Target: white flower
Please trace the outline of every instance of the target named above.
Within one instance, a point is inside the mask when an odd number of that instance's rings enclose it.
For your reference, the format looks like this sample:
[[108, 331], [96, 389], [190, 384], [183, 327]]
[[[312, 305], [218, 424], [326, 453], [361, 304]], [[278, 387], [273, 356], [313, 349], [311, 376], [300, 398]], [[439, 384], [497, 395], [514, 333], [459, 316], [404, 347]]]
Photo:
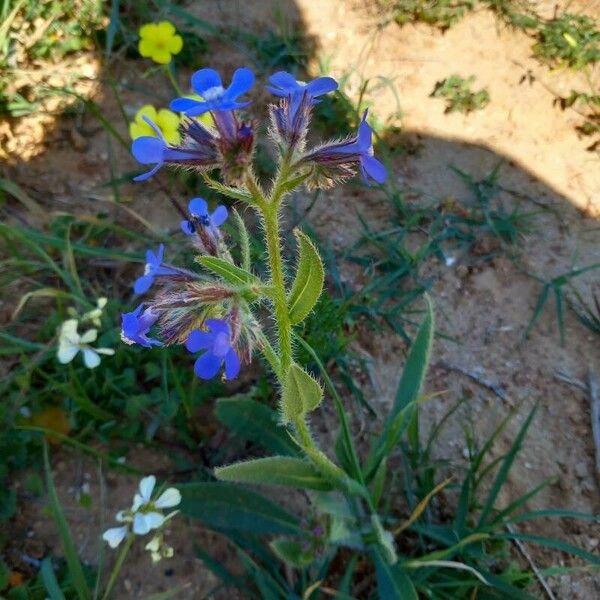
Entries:
[[109, 355], [113, 355], [115, 350], [108, 348], [93, 348], [89, 345], [97, 339], [97, 329], [90, 329], [81, 335], [77, 332], [78, 322], [76, 319], [67, 319], [61, 326], [59, 334], [59, 344], [57, 356], [60, 363], [66, 364], [72, 361], [79, 351], [83, 352], [83, 357], [86, 367], [91, 368], [97, 367], [100, 363], [100, 354]]
[[[167, 520], [173, 517], [179, 511], [173, 511], [167, 515], [163, 515], [162, 509], [176, 507], [181, 501], [181, 494], [176, 488], [169, 488], [162, 492], [159, 497], [153, 500], [152, 496], [156, 482], [155, 476], [151, 475], [141, 479], [130, 510], [120, 511], [116, 514], [116, 520], [125, 525], [107, 530], [102, 537], [115, 549], [122, 541], [130, 530], [136, 535], [145, 535], [151, 531], [161, 528]], [[165, 550], [160, 550], [160, 556], [166, 558]], [[159, 550], [149, 550], [153, 552], [159, 552]]]

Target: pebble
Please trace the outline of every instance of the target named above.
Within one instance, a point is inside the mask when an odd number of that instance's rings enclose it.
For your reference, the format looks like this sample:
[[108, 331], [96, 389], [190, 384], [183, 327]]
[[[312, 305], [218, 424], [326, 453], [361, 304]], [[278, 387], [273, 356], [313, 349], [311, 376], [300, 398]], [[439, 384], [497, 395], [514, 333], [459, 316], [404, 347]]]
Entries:
[[584, 479], [588, 477], [589, 476], [589, 472], [587, 464], [585, 461], [581, 461], [576, 464], [576, 465], [574, 469], [575, 475], [580, 479]]

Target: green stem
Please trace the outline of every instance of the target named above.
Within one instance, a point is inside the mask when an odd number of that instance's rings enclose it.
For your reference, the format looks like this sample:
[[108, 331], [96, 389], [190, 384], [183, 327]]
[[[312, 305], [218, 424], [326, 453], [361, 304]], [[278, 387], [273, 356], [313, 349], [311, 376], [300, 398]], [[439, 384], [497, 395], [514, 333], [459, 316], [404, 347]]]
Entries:
[[133, 543], [135, 537], [134, 533], [130, 533], [121, 549], [110, 575], [102, 600], [106, 600], [108, 599], [123, 565], [126, 557]]
[[178, 95], [182, 96], [184, 95], [175, 77], [171, 67], [171, 63], [164, 65], [166, 74], [172, 85], [175, 91]]
[[262, 212], [269, 263], [274, 311], [279, 341], [279, 351], [281, 363], [281, 376], [284, 378], [292, 362], [292, 331], [288, 313], [286, 291], [281, 252], [281, 247], [278, 212], [278, 207], [271, 204]]

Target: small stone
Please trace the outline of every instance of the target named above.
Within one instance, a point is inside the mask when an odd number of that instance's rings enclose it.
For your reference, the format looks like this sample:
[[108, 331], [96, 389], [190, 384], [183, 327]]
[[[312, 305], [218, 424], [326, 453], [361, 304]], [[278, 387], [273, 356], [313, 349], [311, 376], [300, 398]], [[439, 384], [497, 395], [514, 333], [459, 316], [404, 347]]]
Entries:
[[596, 548], [600, 542], [600, 540], [596, 538], [590, 538], [588, 541], [587, 546], [590, 551]]
[[589, 472], [587, 464], [585, 461], [580, 461], [575, 467], [574, 471], [576, 476], [580, 479], [584, 479], [588, 477], [589, 476]]

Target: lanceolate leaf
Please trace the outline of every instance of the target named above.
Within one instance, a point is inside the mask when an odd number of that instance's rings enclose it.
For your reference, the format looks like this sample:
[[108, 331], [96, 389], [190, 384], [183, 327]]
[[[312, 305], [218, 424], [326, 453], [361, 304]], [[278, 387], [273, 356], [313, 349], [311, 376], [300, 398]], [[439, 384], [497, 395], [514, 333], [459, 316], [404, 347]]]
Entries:
[[389, 600], [418, 600], [418, 596], [414, 586], [410, 578], [398, 562], [392, 565], [389, 564], [378, 550], [374, 550], [371, 554], [372, 559], [375, 565], [378, 596], [378, 598]]
[[217, 400], [215, 411], [217, 418], [230, 430], [246, 440], [253, 442], [274, 453], [292, 456], [300, 456], [300, 451], [285, 428], [280, 425], [280, 417], [278, 413], [264, 404], [251, 399], [235, 398], [226, 398]]
[[288, 308], [290, 321], [293, 325], [301, 322], [313, 309], [322, 291], [324, 280], [324, 268], [320, 257], [314, 245], [306, 234], [296, 229], [294, 232], [297, 240], [298, 248], [298, 260], [294, 282], [288, 298]]
[[291, 422], [316, 408], [322, 399], [323, 393], [319, 383], [309, 374], [296, 364], [292, 364], [286, 376], [283, 387], [282, 396], [282, 415], [285, 422]]
[[248, 286], [252, 285], [261, 286], [261, 281], [253, 274], [221, 258], [210, 256], [202, 256], [197, 259], [199, 263], [228, 282], [236, 286]]
[[215, 475], [219, 480], [241, 482], [258, 484], [277, 485], [325, 491], [332, 489], [330, 484], [320, 476], [311, 465], [302, 459], [283, 456], [275, 456], [241, 462], [215, 469]]
[[227, 530], [244, 531], [260, 534], [298, 534], [302, 532], [297, 518], [281, 508], [276, 504], [257, 493], [235, 484], [223, 482], [199, 482], [177, 486], [182, 495], [181, 512], [190, 517], [199, 519], [209, 527], [219, 530]]
[[388, 423], [392, 422], [398, 413], [409, 404], [417, 400], [427, 371], [432, 346], [434, 327], [433, 310], [431, 302], [426, 295], [427, 311], [412, 345], [399, 382], [392, 411], [388, 418]]

